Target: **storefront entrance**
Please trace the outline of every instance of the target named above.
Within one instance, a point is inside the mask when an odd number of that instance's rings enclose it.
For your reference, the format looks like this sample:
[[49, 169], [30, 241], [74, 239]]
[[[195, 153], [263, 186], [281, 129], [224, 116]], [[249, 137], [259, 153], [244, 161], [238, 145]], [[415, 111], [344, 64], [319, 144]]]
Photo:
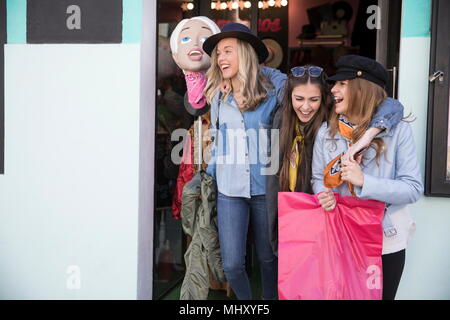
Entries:
[[[191, 1], [169, 0], [158, 0], [158, 37], [156, 133], [155, 186], [154, 255], [153, 299], [162, 299], [183, 280], [185, 270], [183, 256], [187, 246], [187, 240], [183, 233], [180, 217], [174, 211], [175, 188], [178, 175], [178, 166], [171, 161], [172, 148], [180, 141], [171, 141], [172, 134], [176, 128], [189, 128], [194, 120], [184, 109], [183, 99], [186, 90], [183, 73], [174, 63], [171, 55], [169, 42], [170, 36], [175, 27], [182, 19], [200, 15], [209, 17], [221, 27], [230, 22], [239, 22], [245, 24], [264, 41], [270, 53], [265, 65], [287, 72], [294, 66], [310, 64], [321, 66], [330, 75], [335, 72], [337, 58], [349, 54], [357, 54], [376, 59], [384, 64], [390, 72], [389, 95], [396, 97], [399, 54], [401, 15], [402, 1], [374, 0], [352, 0], [340, 1], [328, 0], [220, 1], [198, 0]], [[250, 256], [248, 260], [250, 273], [256, 267]]]

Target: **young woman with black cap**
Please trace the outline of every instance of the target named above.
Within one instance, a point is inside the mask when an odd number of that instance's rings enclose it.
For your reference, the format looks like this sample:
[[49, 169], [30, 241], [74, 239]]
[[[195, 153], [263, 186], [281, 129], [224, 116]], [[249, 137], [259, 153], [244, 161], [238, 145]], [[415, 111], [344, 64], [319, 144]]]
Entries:
[[[386, 99], [387, 95], [384, 89], [388, 78], [387, 72], [383, 66], [374, 60], [359, 56], [352, 55], [343, 57], [339, 60], [337, 74], [328, 80], [336, 82], [331, 90], [335, 101], [328, 124], [324, 123], [318, 132], [313, 150], [312, 179], [314, 193], [319, 193], [319, 201], [326, 212], [334, 209], [336, 202], [332, 191], [345, 195], [352, 194], [358, 198], [376, 200], [385, 202], [387, 207], [383, 222], [384, 233], [382, 258], [383, 266], [383, 299], [389, 300], [395, 298], [405, 262], [405, 250], [409, 239], [415, 231], [415, 224], [411, 218], [406, 205], [417, 201], [423, 192], [423, 186], [411, 128], [408, 122], [402, 121], [393, 128], [383, 131], [373, 142], [367, 150], [356, 159], [341, 159], [339, 155], [346, 151], [349, 145], [356, 142], [363, 134], [373, 118], [378, 106]], [[336, 179], [328, 173], [330, 167], [341, 171]]]

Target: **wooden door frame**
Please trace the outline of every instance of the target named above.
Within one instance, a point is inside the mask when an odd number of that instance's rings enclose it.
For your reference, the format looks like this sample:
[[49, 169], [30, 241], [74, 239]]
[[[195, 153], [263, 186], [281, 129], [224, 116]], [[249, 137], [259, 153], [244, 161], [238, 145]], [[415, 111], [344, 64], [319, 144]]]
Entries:
[[0, 174], [4, 174], [4, 170], [5, 140], [5, 105], [4, 92], [5, 84], [4, 61], [4, 45], [6, 44], [7, 40], [6, 12], [6, 0], [0, 0]]
[[388, 69], [390, 77], [388, 85], [388, 92], [390, 96], [397, 97], [398, 89], [398, 82], [400, 50], [401, 26], [402, 0], [379, 0], [378, 5], [380, 9], [381, 19], [381, 29], [377, 30], [376, 60], [382, 64]]

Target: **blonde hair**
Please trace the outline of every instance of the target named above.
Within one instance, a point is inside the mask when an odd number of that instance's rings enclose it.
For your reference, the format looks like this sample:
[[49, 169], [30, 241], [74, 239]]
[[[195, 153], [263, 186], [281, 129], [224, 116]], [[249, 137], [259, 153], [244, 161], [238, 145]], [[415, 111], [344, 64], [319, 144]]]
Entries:
[[[268, 90], [273, 87], [272, 83], [262, 74], [261, 68], [258, 62], [258, 58], [254, 49], [249, 43], [237, 39], [237, 44], [239, 63], [239, 68], [236, 76], [241, 85], [241, 89], [244, 102], [243, 101], [244, 106], [243, 110], [248, 111], [256, 109], [266, 98]], [[212, 52], [211, 57], [211, 68], [208, 70], [207, 75], [208, 80], [205, 90], [205, 96], [209, 104], [211, 104], [214, 97], [219, 90], [224, 80], [219, 66], [217, 60], [217, 45]], [[229, 93], [229, 92], [228, 92], [221, 98], [225, 100]]]
[[[352, 137], [352, 143], [354, 143], [360, 139], [368, 128], [373, 117], [379, 105], [387, 98], [387, 94], [385, 90], [377, 84], [361, 78], [357, 78], [348, 81], [348, 88], [349, 94], [348, 108], [345, 114], [348, 120], [357, 127], [354, 131]], [[329, 132], [331, 139], [339, 130], [339, 115], [335, 111], [335, 105], [329, 121], [330, 132]], [[377, 153], [376, 154], [377, 162], [382, 152], [385, 152], [385, 144], [383, 140], [379, 138], [377, 138], [372, 141], [371, 147], [375, 149]]]

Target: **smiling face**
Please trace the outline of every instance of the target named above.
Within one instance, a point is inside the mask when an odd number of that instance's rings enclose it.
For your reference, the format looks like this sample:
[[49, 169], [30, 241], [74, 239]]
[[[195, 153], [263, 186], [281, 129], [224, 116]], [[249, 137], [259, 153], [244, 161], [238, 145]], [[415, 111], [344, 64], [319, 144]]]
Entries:
[[183, 27], [178, 37], [178, 45], [177, 52], [173, 53], [173, 57], [178, 66], [185, 71], [193, 71], [191, 72], [207, 70], [210, 66], [210, 57], [203, 51], [202, 46], [205, 40], [213, 34], [213, 33], [209, 26], [202, 21], [194, 19], [187, 22]]
[[337, 114], [341, 114], [345, 115], [348, 109], [349, 105], [349, 100], [350, 94], [349, 89], [348, 87], [349, 83], [348, 79], [343, 81], [337, 81], [333, 87], [331, 91], [335, 101], [335, 111]]
[[321, 92], [320, 88], [318, 84], [312, 84], [308, 82], [308, 83], [297, 85], [292, 91], [291, 99], [294, 110], [301, 123], [308, 123], [312, 119], [319, 109], [321, 105], [322, 99]]
[[236, 38], [225, 38], [220, 41], [216, 46], [217, 60], [218, 65], [222, 73], [223, 79], [231, 79], [237, 75], [239, 70], [238, 42]]

